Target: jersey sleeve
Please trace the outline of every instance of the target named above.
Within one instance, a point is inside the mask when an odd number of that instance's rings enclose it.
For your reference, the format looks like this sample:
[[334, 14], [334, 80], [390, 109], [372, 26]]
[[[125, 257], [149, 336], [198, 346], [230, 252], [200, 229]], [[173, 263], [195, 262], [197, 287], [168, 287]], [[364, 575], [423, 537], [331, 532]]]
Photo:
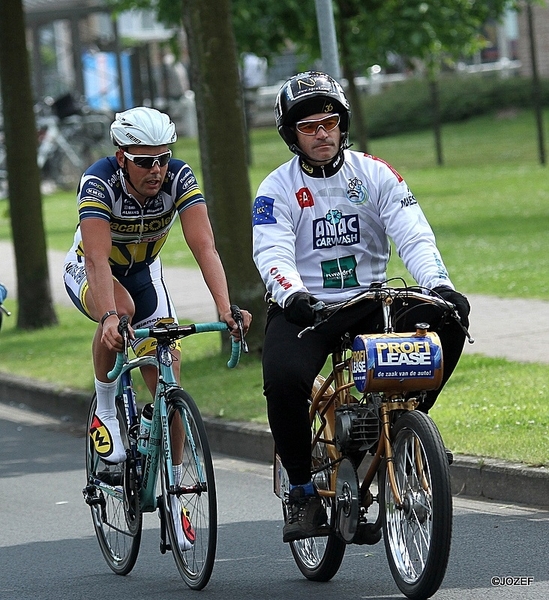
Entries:
[[107, 221], [111, 220], [113, 201], [114, 203], [114, 191], [113, 186], [120, 185], [116, 173], [117, 172], [110, 159], [105, 158], [92, 165], [82, 176], [78, 191], [77, 200], [79, 217], [80, 221], [89, 218], [99, 218]]
[[390, 165], [379, 159], [371, 157], [375, 161], [378, 172], [375, 178], [379, 186], [378, 194], [379, 212], [388, 236], [393, 240], [397, 251], [406, 268], [419, 285], [428, 288], [432, 288], [441, 285], [453, 286], [437, 246], [434, 233], [414, 195], [404, 180]]
[[177, 161], [180, 163], [180, 167], [176, 174], [174, 182], [175, 189], [174, 192], [176, 210], [180, 214], [190, 207], [197, 204], [205, 203], [205, 199], [194, 174], [190, 166], [182, 161]]
[[295, 254], [295, 236], [292, 215], [283, 187], [277, 183], [276, 177], [271, 176], [264, 181], [259, 188], [254, 202], [252, 215], [253, 233], [253, 259], [267, 290], [279, 305], [283, 306], [288, 298], [294, 293], [306, 289], [293, 258]]

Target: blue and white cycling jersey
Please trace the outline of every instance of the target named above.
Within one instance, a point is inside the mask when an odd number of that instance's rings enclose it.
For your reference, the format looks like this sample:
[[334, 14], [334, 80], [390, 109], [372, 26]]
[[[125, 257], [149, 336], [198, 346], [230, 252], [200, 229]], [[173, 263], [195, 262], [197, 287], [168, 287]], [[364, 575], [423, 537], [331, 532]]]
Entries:
[[[205, 201], [192, 170], [185, 162], [174, 158], [169, 161], [165, 179], [158, 194], [147, 199], [143, 207], [128, 191], [124, 177], [115, 157], [106, 157], [96, 162], [83, 174], [78, 190], [78, 209], [80, 222], [88, 218], [100, 218], [109, 222], [112, 236], [112, 248], [109, 260], [114, 275], [129, 275], [151, 264], [158, 255], [167, 238], [170, 229], [179, 214], [191, 206]], [[85, 256], [80, 230], [78, 226], [69, 255], [79, 257]]]

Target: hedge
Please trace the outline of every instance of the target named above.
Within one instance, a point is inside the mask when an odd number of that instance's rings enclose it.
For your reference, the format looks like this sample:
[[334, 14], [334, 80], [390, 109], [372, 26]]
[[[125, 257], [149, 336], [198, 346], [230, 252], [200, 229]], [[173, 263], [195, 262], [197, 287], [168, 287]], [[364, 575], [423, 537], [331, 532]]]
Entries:
[[[475, 75], [444, 75], [439, 80], [440, 115], [442, 123], [454, 122], [485, 114], [513, 108], [531, 108], [533, 104], [532, 79], [517, 76], [504, 79], [497, 76]], [[432, 124], [432, 113], [429, 86], [426, 79], [414, 78], [406, 81], [392, 84], [381, 93], [376, 95], [365, 95], [362, 99], [364, 115], [368, 126], [368, 131], [371, 138], [424, 129]], [[541, 84], [543, 105], [549, 105], [549, 80], [542, 80]]]

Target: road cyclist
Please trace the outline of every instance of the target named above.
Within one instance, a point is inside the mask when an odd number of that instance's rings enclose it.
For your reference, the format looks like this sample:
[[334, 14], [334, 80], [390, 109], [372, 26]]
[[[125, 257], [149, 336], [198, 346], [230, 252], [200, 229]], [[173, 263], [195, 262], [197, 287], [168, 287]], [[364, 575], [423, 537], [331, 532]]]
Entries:
[[[67, 292], [76, 307], [87, 317], [98, 324], [92, 343], [96, 404], [91, 434], [97, 455], [107, 464], [122, 463], [126, 458], [126, 447], [121, 435], [115, 402], [117, 381], [111, 381], [107, 375], [113, 367], [117, 354], [123, 351], [123, 338], [119, 329], [121, 315], [129, 316], [128, 336], [136, 356], [154, 355], [156, 342], [153, 338], [135, 338], [133, 331], [152, 327], [162, 319], [176, 319], [175, 309], [164, 280], [160, 252], [175, 221], [180, 222], [185, 240], [196, 260], [215, 303], [221, 321], [227, 324], [231, 337], [238, 341], [247, 333], [252, 317], [248, 311], [242, 310], [242, 323], [240, 329], [233, 316], [225, 273], [216, 247], [205, 200], [190, 166], [181, 160], [173, 158], [170, 147], [177, 139], [175, 126], [168, 115], [147, 107], [136, 107], [117, 114], [109, 130], [116, 150], [114, 156], [104, 157], [93, 164], [83, 173], [77, 192], [79, 221], [73, 244], [66, 257], [64, 268], [64, 281]], [[159, 374], [155, 365], [143, 364], [141, 372], [152, 397], [155, 393]], [[170, 351], [175, 364], [180, 364], [180, 342], [176, 341]], [[179, 369], [174, 369], [175, 379], [179, 384]]]

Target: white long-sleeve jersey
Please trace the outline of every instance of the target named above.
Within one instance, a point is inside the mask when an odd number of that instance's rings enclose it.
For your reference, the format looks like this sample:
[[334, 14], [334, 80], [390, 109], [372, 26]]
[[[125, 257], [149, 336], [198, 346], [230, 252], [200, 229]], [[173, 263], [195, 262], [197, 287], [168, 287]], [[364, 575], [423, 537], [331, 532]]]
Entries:
[[453, 287], [436, 244], [433, 232], [414, 196], [401, 176], [389, 165], [380, 159], [354, 151], [344, 150], [343, 155], [328, 167], [311, 167], [297, 156], [274, 171], [260, 184], [253, 208], [253, 239], [254, 261], [269, 293], [281, 307], [294, 292], [307, 291], [321, 301], [334, 302], [350, 298], [374, 282], [384, 281], [391, 248], [389, 238], [393, 240], [396, 248], [408, 271], [419, 285], [432, 288], [441, 285]]

